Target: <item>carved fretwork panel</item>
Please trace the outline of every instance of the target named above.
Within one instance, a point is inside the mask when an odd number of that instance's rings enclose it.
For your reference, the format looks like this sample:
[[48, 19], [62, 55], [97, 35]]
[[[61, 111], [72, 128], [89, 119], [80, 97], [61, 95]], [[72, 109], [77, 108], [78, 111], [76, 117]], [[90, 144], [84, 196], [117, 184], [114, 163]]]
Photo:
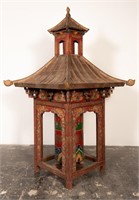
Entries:
[[68, 103], [66, 102], [73, 103], [88, 102], [92, 101], [94, 102], [103, 99], [107, 97], [109, 97], [113, 90], [113, 88], [95, 89], [77, 90], [66, 91], [60, 90], [62, 91], [51, 90], [39, 89], [25, 88], [26, 92], [29, 96], [30, 97], [44, 101], [52, 102], [63, 103]]
[[51, 106], [37, 105], [36, 104], [36, 109], [38, 114], [43, 114], [45, 112], [51, 112], [56, 114], [62, 119], [60, 120], [64, 120], [65, 114], [65, 110], [64, 109]]
[[103, 107], [102, 102], [101, 104], [93, 105], [89, 106], [91, 105], [87, 106], [79, 107], [73, 109], [72, 111], [73, 119], [75, 119], [82, 114], [86, 112], [93, 112], [91, 111], [95, 112], [95, 113], [100, 115], [101, 117], [102, 113], [101, 114]]

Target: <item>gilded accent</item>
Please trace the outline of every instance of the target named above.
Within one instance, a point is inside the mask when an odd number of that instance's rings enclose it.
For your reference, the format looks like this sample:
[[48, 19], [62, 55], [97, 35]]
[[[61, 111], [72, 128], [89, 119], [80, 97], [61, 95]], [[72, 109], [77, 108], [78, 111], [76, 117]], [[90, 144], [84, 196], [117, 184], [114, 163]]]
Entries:
[[90, 91], [91, 97], [90, 99], [92, 100], [96, 100], [100, 98], [100, 94], [98, 90], [92, 90]]
[[70, 92], [68, 90], [66, 93], [66, 98], [67, 102], [70, 102], [71, 98], [70, 96]]
[[89, 106], [82, 107], [76, 108], [75, 107], [72, 111], [73, 118], [74, 120], [82, 114], [88, 111], [88, 112], [92, 112], [92, 111], [96, 113], [97, 114], [101, 115], [102, 113], [102, 109], [103, 105], [101, 104], [97, 104], [99, 105]]
[[67, 90], [68, 89], [70, 88], [70, 84], [67, 82], [65, 82], [65, 86]]
[[99, 89], [101, 90], [94, 89], [78, 91], [74, 90], [75, 91], [66, 91], [66, 92], [62, 90], [58, 91], [51, 91], [43, 89], [34, 89], [26, 87], [25, 86], [26, 93], [30, 96], [28, 97], [37, 98], [41, 100], [45, 100], [48, 101], [61, 103], [65, 102], [69, 102], [74, 103], [83, 102], [96, 101], [103, 98], [109, 97], [113, 90], [113, 88]]

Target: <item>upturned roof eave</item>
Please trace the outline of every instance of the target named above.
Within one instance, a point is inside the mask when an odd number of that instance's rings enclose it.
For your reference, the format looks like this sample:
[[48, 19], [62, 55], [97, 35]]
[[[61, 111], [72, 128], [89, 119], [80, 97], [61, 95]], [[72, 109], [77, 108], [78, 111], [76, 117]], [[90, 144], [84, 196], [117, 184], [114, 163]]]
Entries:
[[[62, 90], [71, 89], [99, 88], [116, 87], [123, 86], [127, 82], [124, 80], [122, 80], [111, 76], [107, 74], [98, 68], [85, 58], [86, 57], [75, 55], [60, 55], [54, 57], [40, 69], [31, 75], [22, 79], [16, 80], [14, 81], [14, 85], [17, 87], [41, 88], [48, 89], [64, 89]], [[58, 70], [54, 70], [59, 66], [60, 67]]]

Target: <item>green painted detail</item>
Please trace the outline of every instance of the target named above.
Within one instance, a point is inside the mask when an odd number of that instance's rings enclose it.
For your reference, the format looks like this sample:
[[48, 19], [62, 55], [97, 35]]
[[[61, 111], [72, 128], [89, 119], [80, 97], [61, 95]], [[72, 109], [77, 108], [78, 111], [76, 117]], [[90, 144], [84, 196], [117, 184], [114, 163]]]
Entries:
[[58, 130], [62, 130], [61, 124], [56, 122], [55, 125], [55, 129]]
[[82, 162], [84, 158], [84, 154], [83, 149], [79, 148], [77, 149], [76, 150], [76, 162], [80, 163], [81, 162]]
[[80, 130], [83, 129], [83, 122], [82, 124], [81, 122], [77, 124], [76, 129], [76, 130]]
[[79, 147], [76, 151], [76, 157], [79, 153], [82, 157], [83, 155], [83, 150], [80, 148]]

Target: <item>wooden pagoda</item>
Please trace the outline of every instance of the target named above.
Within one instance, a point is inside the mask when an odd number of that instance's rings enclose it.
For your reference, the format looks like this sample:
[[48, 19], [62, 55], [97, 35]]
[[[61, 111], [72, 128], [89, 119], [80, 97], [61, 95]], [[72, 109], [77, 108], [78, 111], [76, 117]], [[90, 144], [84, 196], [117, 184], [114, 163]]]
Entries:
[[[48, 31], [55, 36], [55, 55], [49, 62], [36, 72], [25, 78], [13, 81], [8, 80], [4, 82], [7, 87], [13, 84], [18, 87], [24, 87], [28, 96], [34, 98], [34, 165], [35, 173], [43, 168], [51, 172], [64, 179], [66, 183], [66, 188], [70, 189], [74, 179], [89, 172], [94, 169], [99, 168], [101, 171], [105, 166], [105, 98], [109, 96], [115, 87], [124, 86], [125, 84], [133, 86], [135, 81], [131, 79], [127, 81], [112, 77], [98, 68], [84, 57], [83, 56], [83, 35], [90, 29], [88, 29], [77, 22], [71, 17], [69, 8], [67, 8], [67, 12], [65, 17], [62, 21]], [[83, 114], [88, 111], [96, 113], [96, 155], [85, 155], [84, 151], [83, 128]], [[43, 152], [43, 114], [46, 112], [50, 112], [54, 113], [55, 119], [55, 155], [44, 157]], [[75, 53], [75, 44], [78, 47]], [[89, 164], [85, 165], [87, 160]], [[62, 45], [62, 53], [60, 49]], [[56, 162], [52, 162], [53, 159]]]

